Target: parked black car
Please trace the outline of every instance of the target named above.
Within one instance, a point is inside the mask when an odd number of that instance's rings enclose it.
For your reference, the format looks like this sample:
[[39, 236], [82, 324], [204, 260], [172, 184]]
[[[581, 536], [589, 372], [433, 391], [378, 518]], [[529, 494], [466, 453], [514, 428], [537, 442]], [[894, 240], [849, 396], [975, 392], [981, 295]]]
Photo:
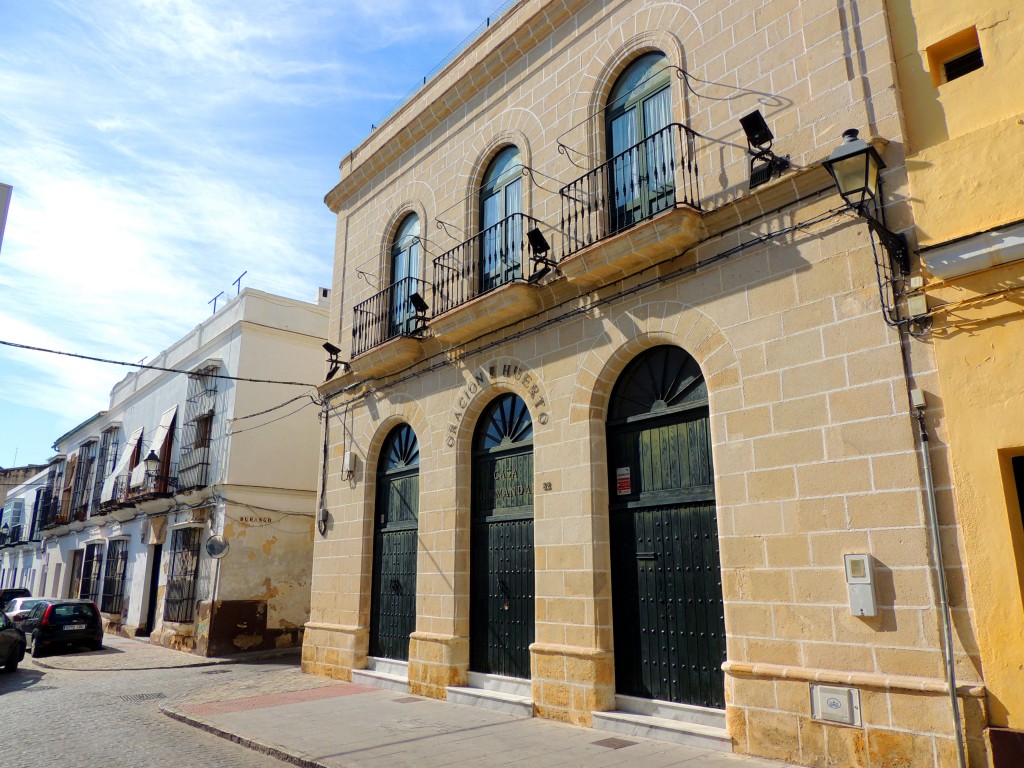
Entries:
[[26, 645], [25, 636], [21, 629], [15, 626], [6, 614], [0, 612], [0, 661], [5, 671], [14, 672], [24, 657]]
[[89, 600], [58, 600], [50, 599], [36, 605], [28, 616], [20, 623], [28, 642], [28, 649], [34, 656], [39, 657], [58, 646], [67, 647], [84, 645], [95, 651], [102, 648], [103, 632], [99, 611], [95, 603]]
[[26, 588], [5, 588], [0, 590], [0, 610], [6, 610], [5, 607], [10, 600], [20, 597], [30, 597], [31, 595], [30, 591]]

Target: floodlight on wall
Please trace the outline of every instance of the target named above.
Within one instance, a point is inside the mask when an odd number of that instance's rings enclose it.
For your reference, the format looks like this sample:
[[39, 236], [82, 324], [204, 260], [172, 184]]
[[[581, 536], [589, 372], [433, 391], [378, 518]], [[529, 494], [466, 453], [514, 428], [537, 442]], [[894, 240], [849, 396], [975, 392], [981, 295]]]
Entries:
[[771, 149], [774, 136], [760, 111], [755, 110], [739, 119], [746, 136], [750, 158], [750, 174], [749, 189], [753, 189], [765, 183], [790, 168], [789, 156], [779, 157]]
[[903, 276], [909, 274], [909, 248], [905, 236], [891, 231], [885, 224], [881, 193], [882, 187], [881, 169], [887, 167], [874, 147], [862, 140], [857, 129], [847, 129], [843, 134], [843, 141], [822, 164], [830, 174], [847, 206], [865, 220], [887, 253], [892, 263]]
[[346, 361], [341, 361], [338, 357], [342, 349], [329, 342], [326, 342], [321, 346], [328, 352], [329, 356], [327, 361], [330, 367], [326, 376], [325, 381], [330, 381], [340, 370], [346, 372], [350, 371], [350, 364]]
[[429, 306], [419, 292], [414, 292], [409, 296], [409, 300], [418, 315], [425, 315], [429, 310]]
[[531, 282], [537, 282], [552, 270], [558, 263], [546, 255], [550, 252], [550, 245], [543, 233], [537, 226], [525, 232], [530, 250], [530, 257], [534, 266], [533, 272], [528, 279]]

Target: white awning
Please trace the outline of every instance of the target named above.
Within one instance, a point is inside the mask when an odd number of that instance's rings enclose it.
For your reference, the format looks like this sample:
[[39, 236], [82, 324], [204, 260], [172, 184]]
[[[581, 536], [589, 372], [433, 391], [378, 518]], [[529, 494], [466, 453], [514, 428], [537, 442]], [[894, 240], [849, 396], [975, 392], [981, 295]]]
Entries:
[[100, 503], [110, 501], [113, 497], [114, 487], [117, 477], [127, 470], [135, 449], [143, 434], [143, 428], [139, 428], [132, 434], [124, 448], [120, 458], [114, 468], [104, 481], [101, 493]]
[[[150, 445], [150, 449], [159, 459], [163, 458], [165, 449], [169, 450], [168, 439], [177, 409], [177, 404], [163, 413]], [[137, 487], [142, 485], [145, 481], [146, 466], [145, 461], [149, 455], [149, 451], [143, 451], [138, 465], [133, 469], [129, 487]]]

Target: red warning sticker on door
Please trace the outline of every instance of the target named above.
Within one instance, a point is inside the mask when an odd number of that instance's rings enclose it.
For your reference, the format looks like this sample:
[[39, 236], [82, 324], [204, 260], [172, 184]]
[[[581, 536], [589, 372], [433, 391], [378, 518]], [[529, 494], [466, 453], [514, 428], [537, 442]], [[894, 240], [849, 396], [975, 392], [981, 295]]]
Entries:
[[616, 469], [616, 487], [617, 495], [629, 495], [632, 493], [631, 482], [631, 472], [630, 467], [620, 467]]

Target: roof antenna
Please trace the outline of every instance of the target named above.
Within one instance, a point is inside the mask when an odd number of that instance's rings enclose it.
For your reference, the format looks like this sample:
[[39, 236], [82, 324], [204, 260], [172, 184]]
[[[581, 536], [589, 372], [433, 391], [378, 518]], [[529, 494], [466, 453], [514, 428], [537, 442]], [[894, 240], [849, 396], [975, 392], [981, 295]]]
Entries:
[[240, 284], [243, 277], [247, 274], [247, 269], [231, 284], [236, 286], [236, 295], [237, 297], [240, 293], [241, 288]]

